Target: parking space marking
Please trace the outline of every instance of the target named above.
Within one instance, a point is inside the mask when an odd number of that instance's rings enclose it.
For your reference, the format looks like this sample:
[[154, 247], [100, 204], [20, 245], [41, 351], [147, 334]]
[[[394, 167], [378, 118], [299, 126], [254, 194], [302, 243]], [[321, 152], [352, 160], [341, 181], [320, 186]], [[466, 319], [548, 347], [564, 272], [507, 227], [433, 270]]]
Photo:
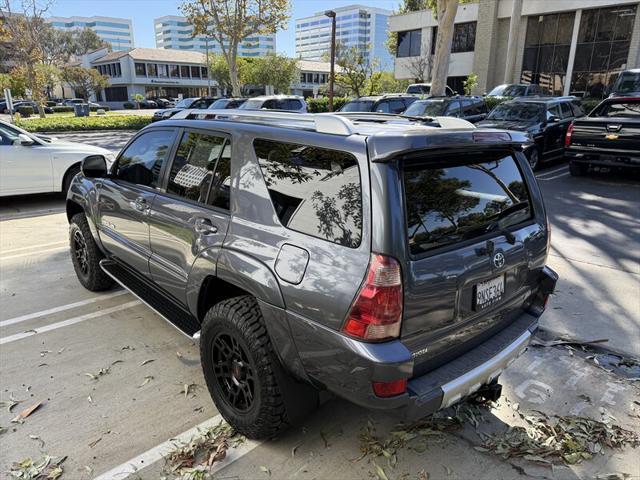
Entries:
[[50, 243], [45, 244], [22, 247], [8, 250], [4, 250], [0, 253], [5, 254], [6, 254], [24, 251], [26, 250], [30, 250], [38, 248], [48, 247], [56, 245], [57, 246], [63, 245], [67, 245], [68, 244], [68, 240], [64, 240], [62, 241], [61, 241]]
[[24, 332], [0, 338], [0, 345], [11, 343], [37, 334], [43, 333], [78, 323], [95, 318], [113, 313], [143, 304], [138, 299], [121, 305], [83, 315], [65, 320]]
[[544, 178], [548, 176], [551, 176], [557, 173], [565, 171], [568, 171], [568, 165], [564, 165], [560, 167], [552, 170], [540, 173], [535, 176], [538, 178]]
[[30, 252], [12, 255], [4, 256], [0, 256], [0, 261], [37, 255], [41, 254], [69, 249], [68, 244], [63, 246]]
[[539, 178], [539, 180], [547, 181], [556, 179], [570, 174], [569, 173], [567, 170], [566, 172], [550, 177]]
[[0, 321], [0, 328], [30, 320], [36, 318], [61, 312], [67, 310], [86, 305], [100, 301], [109, 299], [129, 293], [123, 290], [108, 294], [94, 297], [84, 300], [64, 305], [41, 311], [23, 315], [2, 321]]
[[[94, 480], [123, 480], [145, 468], [150, 466], [161, 460], [175, 448], [176, 443], [187, 443], [201, 430], [217, 426], [219, 423], [224, 421], [220, 414], [210, 419], [165, 442], [110, 470], [94, 478]], [[262, 441], [245, 440], [240, 446], [228, 449], [226, 457], [220, 462], [215, 464], [208, 473], [212, 474], [229, 465], [262, 444]]]

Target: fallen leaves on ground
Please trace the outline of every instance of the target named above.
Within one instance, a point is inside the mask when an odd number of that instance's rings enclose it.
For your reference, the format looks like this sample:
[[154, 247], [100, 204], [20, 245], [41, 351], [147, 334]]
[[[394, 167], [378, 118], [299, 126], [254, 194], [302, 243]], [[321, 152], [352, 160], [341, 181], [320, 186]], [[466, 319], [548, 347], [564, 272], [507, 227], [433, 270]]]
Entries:
[[240, 436], [227, 424], [220, 422], [217, 426], [202, 430], [187, 443], [175, 444], [175, 448], [167, 455], [165, 469], [169, 474], [178, 475], [184, 478], [203, 478], [215, 463], [225, 459], [228, 448], [234, 448], [244, 441], [244, 437]]
[[110, 371], [111, 367], [105, 367], [100, 369], [96, 374], [88, 372], [84, 374], [87, 376], [96, 381], [101, 377], [110, 373]]
[[36, 461], [29, 457], [13, 464], [9, 472], [12, 477], [24, 480], [57, 480], [63, 473], [62, 463], [66, 460], [67, 457], [53, 457], [46, 455]]
[[21, 412], [15, 418], [10, 421], [13, 423], [23, 423], [24, 419], [28, 417], [43, 405], [43, 401], [41, 401], [28, 407]]
[[183, 388], [182, 393], [183, 393], [185, 398], [187, 398], [189, 394], [193, 394], [193, 396], [195, 396], [195, 392], [199, 385], [194, 383], [190, 383], [192, 384], [183, 384]]
[[555, 416], [551, 418], [540, 412], [536, 412], [532, 415], [523, 415], [524, 420], [528, 422], [528, 427], [511, 427], [504, 433], [493, 435], [480, 447], [474, 447], [479, 451], [496, 453], [506, 459], [511, 458], [521, 458], [538, 463], [549, 464], [563, 463], [573, 465], [592, 458], [594, 454], [603, 453], [604, 447], [615, 448], [622, 448], [627, 445], [634, 447], [640, 445], [640, 439], [636, 433], [614, 425], [584, 417], [574, 416]]
[[143, 361], [140, 366], [144, 366], [155, 361], [155, 359], [147, 359]]
[[140, 388], [144, 386], [150, 382], [150, 381], [154, 379], [154, 376], [150, 375], [149, 376], [145, 376], [144, 381], [137, 387]]

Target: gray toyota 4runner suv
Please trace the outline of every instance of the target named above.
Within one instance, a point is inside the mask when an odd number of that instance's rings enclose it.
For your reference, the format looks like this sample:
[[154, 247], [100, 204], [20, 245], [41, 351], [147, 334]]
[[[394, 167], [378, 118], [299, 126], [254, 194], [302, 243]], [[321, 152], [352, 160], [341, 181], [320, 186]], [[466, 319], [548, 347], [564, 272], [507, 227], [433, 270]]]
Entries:
[[499, 374], [525, 350], [558, 278], [545, 264], [549, 247], [549, 228], [540, 191], [521, 148], [530, 140], [524, 133], [477, 129], [463, 120], [439, 117], [417, 123], [387, 114], [304, 114], [224, 110], [213, 120], [170, 120], [144, 128], [124, 147], [109, 170], [101, 156], [86, 157], [67, 197], [72, 262], [80, 282], [92, 292], [120, 283], [188, 336], [199, 339], [203, 372], [210, 392], [222, 416], [241, 433], [251, 438], [272, 437], [314, 405], [323, 389], [369, 409], [398, 410], [408, 419], [427, 415], [475, 393], [494, 400], [500, 395]]

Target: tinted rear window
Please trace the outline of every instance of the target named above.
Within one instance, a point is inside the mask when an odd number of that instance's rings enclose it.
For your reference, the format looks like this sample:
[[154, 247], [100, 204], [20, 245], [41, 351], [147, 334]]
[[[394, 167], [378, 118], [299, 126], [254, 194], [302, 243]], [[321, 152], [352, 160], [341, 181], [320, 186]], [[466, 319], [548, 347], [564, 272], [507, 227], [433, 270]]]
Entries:
[[418, 255], [433, 249], [451, 245], [480, 237], [493, 230], [505, 229], [532, 217], [528, 192], [519, 169], [512, 155], [483, 153], [477, 155], [478, 163], [469, 163], [468, 155], [449, 158], [446, 165], [406, 165], [403, 172], [409, 244], [411, 254]]
[[489, 119], [501, 121], [512, 121], [535, 122], [543, 121], [544, 117], [544, 107], [542, 104], [513, 102], [515, 103], [504, 103], [497, 106], [493, 109], [487, 117]]
[[254, 148], [275, 210], [281, 223], [287, 228], [345, 246], [354, 248], [360, 245], [362, 231], [362, 203], [360, 174], [356, 159], [351, 155], [344, 152], [309, 146], [258, 139], [254, 141]]
[[369, 112], [373, 109], [374, 101], [352, 101], [347, 103], [339, 110], [345, 112]]
[[447, 105], [447, 103], [441, 100], [426, 100], [424, 101], [418, 101], [409, 106], [405, 112], [405, 115], [412, 116], [435, 116], [442, 115]]
[[636, 118], [640, 117], [640, 101], [632, 102], [627, 101], [623, 102], [610, 102], [606, 103], [599, 109], [598, 114], [599, 116], [608, 117], [619, 117]]

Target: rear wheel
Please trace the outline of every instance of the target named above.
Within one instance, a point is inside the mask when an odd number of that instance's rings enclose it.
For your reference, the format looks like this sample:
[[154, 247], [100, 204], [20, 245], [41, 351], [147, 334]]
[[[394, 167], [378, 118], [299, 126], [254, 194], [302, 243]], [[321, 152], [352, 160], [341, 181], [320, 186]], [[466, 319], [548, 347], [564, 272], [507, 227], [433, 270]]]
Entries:
[[570, 162], [569, 165], [570, 174], [577, 177], [579, 176], [583, 176], [587, 174], [588, 167], [587, 165], [579, 164], [574, 162]]
[[539, 168], [540, 164], [540, 153], [538, 149], [534, 147], [529, 150], [526, 155], [529, 163], [532, 169], [532, 170], [536, 171]]
[[104, 256], [95, 242], [87, 220], [83, 213], [79, 213], [72, 217], [69, 228], [71, 256], [75, 272], [81, 284], [90, 291], [100, 291], [108, 289], [112, 287], [114, 283], [112, 279], [101, 269], [99, 263], [104, 257]]
[[238, 432], [250, 438], [268, 438], [273, 437], [288, 426], [289, 420], [286, 412], [284, 394], [278, 380], [282, 368], [270, 342], [258, 304], [254, 298], [248, 295], [228, 299], [213, 306], [207, 313], [202, 325], [200, 344], [202, 368], [209, 391], [218, 409], [227, 422]]

